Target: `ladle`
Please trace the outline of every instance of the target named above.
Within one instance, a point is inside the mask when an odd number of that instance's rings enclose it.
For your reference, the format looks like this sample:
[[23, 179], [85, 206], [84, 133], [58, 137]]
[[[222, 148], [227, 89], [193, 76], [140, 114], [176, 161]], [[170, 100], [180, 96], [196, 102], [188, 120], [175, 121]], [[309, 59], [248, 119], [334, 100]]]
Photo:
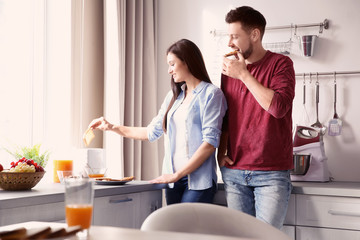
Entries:
[[318, 73], [316, 73], [316, 122], [313, 124], [311, 126], [319, 129], [320, 133], [321, 136], [325, 134], [326, 130], [326, 127], [320, 123], [318, 116], [319, 108], [319, 88]]

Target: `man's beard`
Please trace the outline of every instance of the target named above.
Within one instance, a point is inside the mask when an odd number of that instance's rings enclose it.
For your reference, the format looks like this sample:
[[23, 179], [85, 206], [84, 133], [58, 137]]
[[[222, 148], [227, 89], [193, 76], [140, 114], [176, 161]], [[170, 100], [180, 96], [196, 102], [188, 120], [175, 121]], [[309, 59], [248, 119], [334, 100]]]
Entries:
[[244, 59], [248, 59], [251, 55], [253, 52], [253, 46], [251, 42], [250, 45], [248, 49], [243, 52], [242, 53], [242, 54], [244, 58]]

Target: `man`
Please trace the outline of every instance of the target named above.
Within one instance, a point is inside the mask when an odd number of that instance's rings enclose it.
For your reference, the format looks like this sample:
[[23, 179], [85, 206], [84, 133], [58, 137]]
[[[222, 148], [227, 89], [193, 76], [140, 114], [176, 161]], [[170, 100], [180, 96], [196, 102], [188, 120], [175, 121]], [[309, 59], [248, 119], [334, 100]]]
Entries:
[[295, 75], [291, 59], [283, 55], [270, 52], [264, 49], [262, 45], [262, 39], [265, 29], [266, 21], [262, 14], [250, 7], [244, 6], [230, 11], [225, 18], [228, 25], [229, 41], [228, 46], [237, 51], [237, 59], [229, 59], [224, 57], [221, 83], [221, 87], [225, 95], [228, 105], [228, 110], [224, 122], [222, 138], [218, 153], [218, 159], [225, 187], [228, 207], [239, 210], [254, 216], [278, 228], [282, 228], [292, 188], [289, 170], [293, 168], [292, 155], [292, 105], [295, 87]]

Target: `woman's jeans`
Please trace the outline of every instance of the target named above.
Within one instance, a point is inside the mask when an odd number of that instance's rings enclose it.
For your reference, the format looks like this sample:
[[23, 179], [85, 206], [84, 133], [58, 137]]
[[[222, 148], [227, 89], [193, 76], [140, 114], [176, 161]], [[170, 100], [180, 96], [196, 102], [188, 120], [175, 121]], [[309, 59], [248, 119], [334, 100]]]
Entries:
[[213, 181], [213, 186], [210, 188], [202, 190], [189, 190], [188, 187], [188, 180], [187, 176], [182, 178], [178, 181], [174, 183], [174, 187], [172, 188], [168, 188], [165, 190], [166, 198], [167, 205], [178, 203], [189, 202], [193, 202], [212, 203], [213, 201], [214, 196], [216, 192], [216, 185]]
[[221, 171], [223, 180], [225, 184], [226, 195], [228, 207], [239, 210], [254, 216], [259, 219], [270, 224], [279, 229], [282, 227], [286, 214], [292, 187], [289, 170], [281, 171], [254, 171], [231, 169], [222, 166]]

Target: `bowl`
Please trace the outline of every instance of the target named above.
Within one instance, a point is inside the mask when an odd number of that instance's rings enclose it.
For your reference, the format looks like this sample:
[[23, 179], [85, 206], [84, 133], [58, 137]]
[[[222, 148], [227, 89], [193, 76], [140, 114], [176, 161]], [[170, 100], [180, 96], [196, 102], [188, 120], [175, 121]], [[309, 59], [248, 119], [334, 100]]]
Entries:
[[107, 168], [97, 168], [89, 167], [85, 167], [85, 170], [89, 178], [97, 178], [104, 177], [107, 170]]
[[73, 176], [73, 171], [69, 170], [64, 170], [66, 171], [60, 170], [58, 170], [57, 173], [60, 183], [62, 184], [64, 183], [64, 179], [67, 177]]
[[307, 172], [309, 168], [311, 159], [311, 154], [300, 154], [294, 153], [293, 156], [294, 165], [294, 169], [292, 169], [290, 173], [293, 175], [305, 175]]
[[37, 183], [41, 180], [45, 173], [46, 172], [7, 172], [3, 171], [1, 172], [0, 173], [0, 187], [1, 189], [11, 191], [28, 190], [32, 188], [37, 185]]

